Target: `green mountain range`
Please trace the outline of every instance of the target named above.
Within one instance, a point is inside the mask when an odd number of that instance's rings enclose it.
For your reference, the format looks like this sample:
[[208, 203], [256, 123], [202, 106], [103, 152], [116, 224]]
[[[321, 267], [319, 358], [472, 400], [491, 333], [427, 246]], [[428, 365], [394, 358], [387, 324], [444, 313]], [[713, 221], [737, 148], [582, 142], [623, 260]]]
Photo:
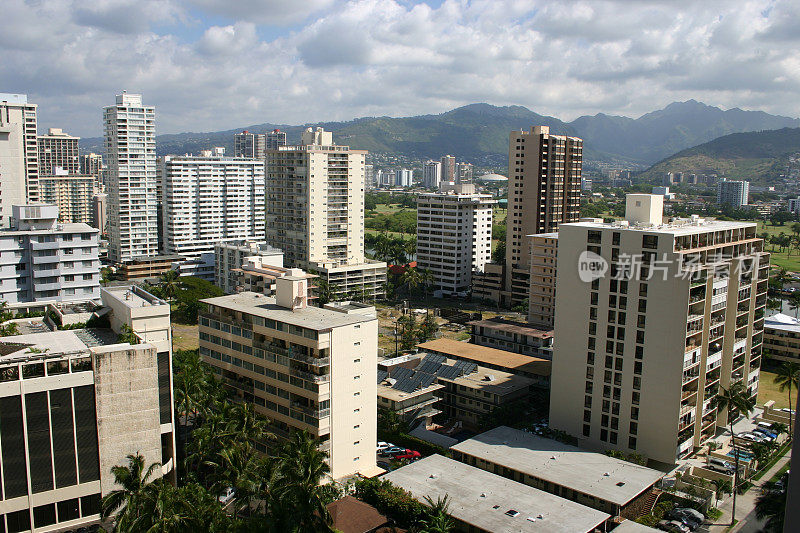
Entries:
[[667, 172], [680, 171], [694, 173], [713, 173], [735, 179], [745, 179], [757, 182], [770, 182], [786, 172], [790, 156], [800, 153], [800, 128], [781, 128], [783, 129], [725, 135], [706, 143], [679, 152], [655, 164], [643, 174], [642, 178], [660, 178]]
[[[394, 118], [390, 117], [366, 117], [347, 122], [331, 122], [296, 126], [265, 123], [219, 132], [170, 134], [157, 136], [157, 151], [159, 155], [194, 152], [213, 146], [223, 146], [232, 151], [233, 134], [244, 129], [261, 133], [278, 127], [288, 132], [290, 143], [299, 140], [300, 132], [307, 126], [321, 126], [333, 132], [335, 142], [374, 152], [383, 152], [417, 158], [436, 158], [450, 153], [460, 159], [490, 166], [506, 165], [508, 149], [508, 135], [511, 130], [528, 129], [534, 125], [549, 125], [552, 133], [573, 135], [584, 138], [585, 160], [621, 162], [646, 166], [683, 149], [732, 133], [800, 126], [800, 119], [771, 115], [759, 111], [725, 110], [690, 100], [682, 103], [672, 103], [663, 109], [646, 114], [636, 119], [602, 114], [580, 117], [571, 122], [564, 122], [554, 117], [541, 115], [521, 106], [500, 107], [487, 104], [471, 104], [441, 114]], [[102, 152], [102, 139], [82, 139], [82, 148]]]

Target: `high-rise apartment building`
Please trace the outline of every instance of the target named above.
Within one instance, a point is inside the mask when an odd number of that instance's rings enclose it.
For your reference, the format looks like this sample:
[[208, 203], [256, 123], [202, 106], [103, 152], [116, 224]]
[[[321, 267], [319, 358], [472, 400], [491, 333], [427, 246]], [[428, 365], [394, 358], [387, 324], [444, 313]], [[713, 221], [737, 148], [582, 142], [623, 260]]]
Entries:
[[[142, 453], [146, 464], [160, 463], [151, 480], [165, 476], [175, 481], [175, 452], [171, 360], [170, 305], [135, 287], [120, 287], [112, 290], [103, 289], [101, 309], [112, 325], [107, 330], [41, 332], [1, 338], [0, 371], [4, 377], [0, 409], [0, 468], [3, 484], [3, 504], [0, 510], [0, 528], [4, 531], [66, 531], [99, 523], [102, 497], [119, 488], [111, 471], [112, 466], [127, 464], [127, 454]], [[60, 316], [93, 315], [92, 306], [82, 305], [63, 306], [54, 311]], [[132, 344], [117, 342], [123, 324], [132, 328], [140, 341]]]
[[40, 199], [42, 203], [57, 205], [59, 212], [59, 221], [67, 223], [76, 223], [93, 224], [92, 213], [96, 182], [94, 176], [64, 174], [52, 176], [42, 174], [39, 178]]
[[509, 138], [509, 189], [506, 244], [505, 279], [505, 289], [510, 295], [512, 304], [517, 305], [527, 298], [529, 293], [530, 257], [530, 240], [527, 235], [555, 232], [561, 223], [578, 221], [580, 213], [580, 203], [583, 141], [575, 137], [551, 135], [547, 126], [535, 126], [529, 131], [511, 131]]
[[276, 280], [277, 290], [275, 298], [251, 292], [202, 300], [209, 308], [199, 319], [200, 355], [238, 398], [254, 404], [256, 410], [268, 417], [275, 435], [285, 437], [293, 430], [304, 430], [320, 440], [320, 447], [329, 454], [330, 477], [337, 479], [359, 473], [370, 475], [375, 469], [375, 452], [377, 408], [377, 319], [374, 307], [356, 303], [330, 304], [322, 308], [307, 306], [307, 278], [288, 276]]
[[395, 171], [395, 185], [401, 187], [411, 187], [413, 180], [413, 171], [409, 169], [402, 168]]
[[455, 181], [459, 183], [467, 183], [472, 181], [473, 175], [473, 165], [470, 163], [458, 163], [456, 173], [456, 177]]
[[456, 158], [450, 155], [446, 155], [441, 157], [441, 181], [446, 182], [451, 182], [455, 181], [456, 169]]
[[550, 426], [573, 435], [587, 447], [635, 452], [662, 463], [672, 464], [715, 436], [717, 427], [728, 425], [727, 410], [717, 411], [712, 401], [720, 389], [741, 381], [751, 398], [757, 396], [770, 257], [764, 251], [754, 223], [707, 220], [696, 217], [662, 222], [663, 197], [655, 195], [628, 194], [626, 220], [613, 223], [585, 222], [563, 225], [559, 228], [555, 343], [551, 381]]
[[249, 158], [225, 156], [222, 148], [204, 151], [198, 156], [165, 156], [163, 164], [164, 250], [166, 254], [176, 254], [193, 260], [204, 254], [214, 253], [215, 243], [248, 239], [263, 240], [265, 235], [265, 182], [263, 161]]
[[9, 226], [13, 206], [39, 201], [38, 182], [37, 108], [37, 104], [28, 103], [27, 95], [0, 93], [0, 228]]
[[105, 185], [105, 174], [106, 168], [101, 155], [95, 153], [79, 154], [80, 168], [79, 174], [94, 176], [97, 180], [98, 185], [103, 186]]
[[100, 298], [99, 252], [98, 231], [86, 224], [58, 224], [58, 206], [50, 205], [13, 206], [11, 227], [0, 230], [0, 300], [8, 303], [11, 308], [29, 309], [31, 303], [96, 300]]
[[266, 243], [284, 251], [284, 260], [287, 266], [311, 271], [323, 277], [338, 295], [361, 290], [369, 296], [382, 294], [386, 276], [386, 263], [366, 260], [364, 253], [364, 163], [366, 152], [334, 144], [331, 133], [319, 128], [315, 130], [309, 128], [303, 132], [300, 146], [285, 146], [267, 152]]
[[749, 182], [745, 181], [731, 181], [723, 179], [717, 183], [717, 193], [716, 200], [718, 205], [725, 206], [729, 206], [735, 209], [739, 209], [748, 204], [749, 196]]
[[244, 264], [249, 261], [257, 262], [262, 265], [283, 268], [283, 252], [264, 243], [265, 242], [252, 241], [220, 242], [214, 245], [215, 264], [214, 275], [214, 283], [229, 295], [239, 292], [241, 277], [239, 272]]
[[498, 202], [489, 195], [475, 193], [474, 184], [456, 185], [456, 190], [448, 193], [422, 193], [417, 196], [417, 264], [419, 268], [430, 270], [436, 295], [455, 295], [466, 292], [470, 291], [472, 270], [483, 270], [485, 263], [490, 262], [493, 206]]
[[92, 219], [91, 226], [99, 230], [101, 235], [104, 236], [107, 234], [107, 202], [108, 195], [105, 193], [98, 193], [92, 196]]
[[105, 144], [108, 172], [109, 260], [119, 263], [129, 262], [134, 258], [158, 255], [159, 247], [157, 176], [155, 146], [155, 111], [153, 106], [144, 106], [141, 95], [124, 93], [116, 96], [116, 105], [104, 108]]
[[287, 134], [279, 129], [274, 129], [274, 130], [265, 134], [265, 150], [277, 150], [279, 147], [287, 145]]
[[427, 188], [432, 188], [439, 189], [442, 178], [442, 163], [438, 161], [426, 161], [423, 166], [423, 186]]
[[51, 176], [67, 174], [77, 175], [81, 173], [81, 162], [79, 156], [78, 142], [80, 138], [69, 135], [59, 128], [50, 128], [46, 135], [37, 136], [39, 164], [39, 172], [41, 176]]
[[251, 158], [263, 159], [265, 154], [265, 149], [266, 140], [264, 134], [256, 134], [245, 130], [234, 135], [234, 157]]
[[558, 239], [558, 232], [531, 235], [531, 263], [529, 284], [530, 288], [528, 306], [528, 322], [534, 325], [550, 329], [554, 328], [554, 322], [556, 299], [556, 266]]

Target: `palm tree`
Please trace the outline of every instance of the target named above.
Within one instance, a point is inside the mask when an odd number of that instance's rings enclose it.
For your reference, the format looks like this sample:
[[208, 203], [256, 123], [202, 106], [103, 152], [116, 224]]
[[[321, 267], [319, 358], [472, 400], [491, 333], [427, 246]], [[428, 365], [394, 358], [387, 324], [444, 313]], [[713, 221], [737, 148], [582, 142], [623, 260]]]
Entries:
[[420, 270], [419, 268], [420, 280], [423, 289], [426, 301], [428, 296], [427, 292], [429, 287], [433, 282], [433, 277], [432, 272], [428, 269], [422, 268]]
[[412, 529], [418, 533], [448, 533], [452, 531], [456, 524], [449, 515], [449, 500], [446, 494], [444, 498], [440, 497], [435, 501], [429, 496], [425, 496], [424, 500], [426, 507], [423, 514], [423, 517], [417, 527]]
[[784, 530], [784, 520], [787, 496], [785, 490], [778, 490], [771, 486], [769, 486], [766, 491], [756, 499], [755, 506], [756, 517], [760, 520], [766, 519], [763, 530], [766, 533], [782, 533]]
[[408, 290], [409, 298], [412, 292], [422, 283], [422, 278], [420, 273], [417, 267], [411, 267], [406, 270], [401, 279], [401, 281], [407, 286]]
[[793, 362], [785, 362], [778, 368], [773, 382], [778, 385], [779, 392], [788, 391], [789, 409], [789, 435], [793, 437], [792, 410], [793, 405], [791, 393], [793, 385], [797, 390], [800, 383], [800, 364]]
[[329, 475], [330, 470], [326, 460], [328, 456], [324, 451], [319, 450], [317, 441], [306, 432], [295, 431], [281, 449], [280, 469], [282, 478], [279, 482], [278, 493], [284, 502], [293, 506], [292, 516], [298, 531], [332, 531], [332, 521], [327, 509], [321, 481]]
[[175, 296], [179, 287], [179, 280], [178, 282], [179, 275], [177, 271], [173, 270], [169, 270], [161, 276], [159, 284], [164, 295], [168, 300], [172, 300]]
[[111, 492], [103, 498], [101, 515], [105, 519], [116, 513], [116, 522], [115, 531], [126, 531], [137, 529], [141, 522], [146, 519], [145, 507], [148, 499], [154, 500], [153, 496], [158, 487], [149, 482], [156, 470], [161, 467], [160, 463], [153, 463], [145, 470], [145, 458], [138, 453], [127, 455], [128, 467], [118, 465], [111, 468], [116, 484], [122, 487]]
[[715, 479], [711, 481], [715, 487], [715, 495], [717, 500], [720, 500], [722, 496], [726, 493], [731, 493], [732, 490], [730, 481], [723, 479]]
[[731, 516], [731, 527], [735, 522], [735, 518], [736, 498], [738, 486], [739, 468], [739, 455], [733, 429], [734, 413], [738, 412], [746, 415], [753, 410], [756, 401], [751, 397], [741, 381], [730, 384], [728, 390], [720, 386], [719, 391], [710, 404], [719, 411], [727, 411], [727, 420], [731, 436], [731, 446], [733, 450], [735, 462], [735, 467], [733, 489], [733, 496]]

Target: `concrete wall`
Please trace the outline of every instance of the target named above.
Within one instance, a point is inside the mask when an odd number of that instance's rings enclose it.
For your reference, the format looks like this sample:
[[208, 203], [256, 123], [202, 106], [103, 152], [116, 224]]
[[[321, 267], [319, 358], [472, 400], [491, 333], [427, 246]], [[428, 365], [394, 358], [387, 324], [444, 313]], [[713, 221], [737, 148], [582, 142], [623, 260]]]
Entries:
[[[127, 465], [127, 454], [141, 453], [144, 457], [146, 468], [155, 462], [161, 463], [161, 443], [159, 405], [158, 374], [156, 349], [148, 345], [111, 345], [91, 349], [93, 357], [102, 495], [116, 489], [110, 470], [114, 465]], [[161, 469], [157, 469], [154, 478], [161, 477]]]

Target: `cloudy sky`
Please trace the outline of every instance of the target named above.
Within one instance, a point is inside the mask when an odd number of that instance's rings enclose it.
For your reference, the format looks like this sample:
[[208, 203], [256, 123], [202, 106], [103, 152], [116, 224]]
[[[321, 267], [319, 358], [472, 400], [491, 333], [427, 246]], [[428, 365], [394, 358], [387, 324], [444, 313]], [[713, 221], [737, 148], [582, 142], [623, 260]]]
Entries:
[[695, 99], [725, 108], [738, 107], [800, 117], [800, 3], [796, 0], [663, 0], [557, 1], [493, 0], [433, 0], [424, 2], [393, 0], [0, 0], [0, 92], [28, 93], [30, 100], [40, 105], [40, 128], [61, 127], [80, 136], [101, 134], [101, 107], [112, 103], [121, 90], [143, 93], [146, 102], [157, 106], [157, 132], [212, 131], [265, 122], [290, 124], [378, 115], [402, 116], [442, 112], [466, 103], [518, 104], [565, 120], [599, 112], [637, 116], [677, 100]]

